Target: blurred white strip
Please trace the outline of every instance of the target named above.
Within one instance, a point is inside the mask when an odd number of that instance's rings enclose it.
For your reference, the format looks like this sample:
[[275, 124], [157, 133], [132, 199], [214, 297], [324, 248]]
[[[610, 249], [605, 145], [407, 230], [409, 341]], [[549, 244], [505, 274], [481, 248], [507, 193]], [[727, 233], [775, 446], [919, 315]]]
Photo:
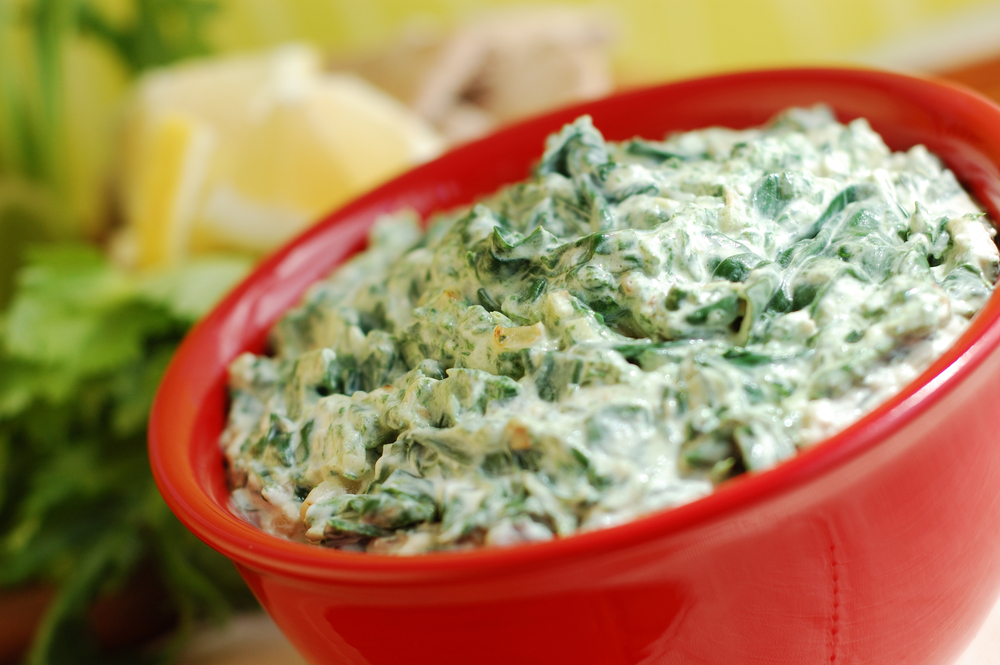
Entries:
[[960, 12], [936, 22], [907, 29], [873, 49], [848, 55], [848, 59], [883, 68], [919, 72], [942, 71], [987, 58], [1000, 56], [1000, 3], [996, 2]]
[[203, 632], [197, 635], [178, 660], [176, 665], [306, 665], [305, 661], [295, 650], [268, 616], [262, 613], [236, 616], [223, 628]]
[[1000, 601], [994, 607], [973, 642], [954, 665], [994, 665], [1000, 662]]

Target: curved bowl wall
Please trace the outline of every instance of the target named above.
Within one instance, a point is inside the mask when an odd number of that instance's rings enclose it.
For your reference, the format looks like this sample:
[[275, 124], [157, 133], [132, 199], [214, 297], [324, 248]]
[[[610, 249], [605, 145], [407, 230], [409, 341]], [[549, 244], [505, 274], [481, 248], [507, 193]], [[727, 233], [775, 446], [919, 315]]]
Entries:
[[314, 663], [569, 663], [912, 664], [948, 663], [972, 637], [997, 596], [1000, 579], [1000, 451], [996, 414], [1000, 413], [1000, 302], [994, 297], [956, 346], [904, 392], [846, 430], [773, 470], [736, 479], [702, 500], [613, 528], [537, 545], [406, 558], [348, 553], [287, 542], [261, 532], [231, 512], [218, 439], [226, 413], [226, 366], [240, 351], [263, 351], [268, 330], [311, 284], [364, 245], [367, 228], [380, 213], [408, 206], [423, 214], [464, 203], [527, 175], [548, 134], [585, 111], [610, 140], [716, 125], [740, 127], [761, 124], [783, 107], [827, 102], [843, 121], [864, 115], [894, 150], [922, 143], [944, 159], [996, 219], [1000, 219], [1000, 109], [975, 94], [944, 84], [876, 71], [810, 69], [754, 72], [687, 81], [618, 95], [534, 119], [448, 154], [387, 184], [335, 213], [265, 262], [190, 334], [168, 370], [150, 418], [150, 454], [156, 480], [170, 507], [195, 534], [234, 561], [257, 596], [292, 642]]

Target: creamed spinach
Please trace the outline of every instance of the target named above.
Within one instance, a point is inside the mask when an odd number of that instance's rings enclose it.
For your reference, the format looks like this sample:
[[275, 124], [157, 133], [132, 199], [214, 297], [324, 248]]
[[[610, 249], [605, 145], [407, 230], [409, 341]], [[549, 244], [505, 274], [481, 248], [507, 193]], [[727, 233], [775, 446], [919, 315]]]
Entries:
[[826, 109], [789, 109], [764, 128], [739, 131], [716, 128], [673, 135], [662, 141], [606, 142], [585, 116], [551, 137], [531, 178], [503, 189], [467, 210], [437, 216], [424, 234], [408, 213], [378, 221], [368, 249], [320, 283], [273, 329], [273, 356], [241, 355], [230, 367], [231, 412], [222, 442], [230, 468], [235, 503], [253, 520], [273, 533], [337, 547], [398, 554], [543, 540], [615, 524], [704, 496], [715, 484], [743, 472], [767, 469], [854, 421], [915, 378], [956, 339], [990, 295], [999, 265], [992, 226], [949, 171], [922, 146], [892, 154], [863, 119], [839, 125]]

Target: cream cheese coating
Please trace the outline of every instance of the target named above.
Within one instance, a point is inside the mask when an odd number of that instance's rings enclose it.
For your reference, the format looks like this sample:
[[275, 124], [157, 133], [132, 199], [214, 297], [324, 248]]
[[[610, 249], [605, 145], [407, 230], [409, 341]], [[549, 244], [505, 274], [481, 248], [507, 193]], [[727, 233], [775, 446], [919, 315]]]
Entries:
[[272, 533], [341, 548], [400, 554], [544, 540], [620, 523], [705, 496], [714, 485], [742, 472], [764, 470], [852, 423], [917, 377], [958, 338], [991, 294], [1000, 263], [991, 222], [938, 159], [921, 146], [893, 154], [863, 119], [840, 125], [824, 107], [787, 110], [762, 129], [713, 128], [672, 135], [661, 141], [606, 142], [585, 116], [550, 137], [532, 177], [489, 196], [473, 207], [437, 216], [423, 233], [412, 214], [401, 213], [376, 222], [368, 249], [315, 286], [273, 329], [273, 356], [240, 355], [230, 368], [231, 411], [222, 440], [237, 507]]

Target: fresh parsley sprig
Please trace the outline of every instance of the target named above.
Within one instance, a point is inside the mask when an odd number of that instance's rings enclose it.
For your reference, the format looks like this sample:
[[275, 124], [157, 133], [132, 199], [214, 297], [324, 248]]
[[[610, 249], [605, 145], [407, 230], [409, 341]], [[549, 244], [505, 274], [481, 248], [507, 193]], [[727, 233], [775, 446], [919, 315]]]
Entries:
[[96, 596], [123, 583], [141, 563], [152, 562], [165, 582], [183, 629], [189, 629], [198, 617], [221, 617], [232, 603], [245, 604], [250, 598], [231, 565], [191, 536], [172, 516], [155, 488], [145, 454], [146, 419], [159, 381], [183, 333], [249, 266], [239, 259], [204, 259], [167, 273], [137, 278], [113, 266], [92, 246], [59, 244], [35, 249], [20, 276], [17, 293], [0, 326], [0, 588], [40, 582], [55, 586], [57, 592], [37, 635], [30, 663], [58, 663], [64, 643], [86, 633], [86, 609]]
[[[210, 51], [204, 33], [217, 6], [207, 0], [132, 0], [128, 14], [113, 17], [93, 0], [0, 0], [0, 589], [41, 584], [51, 587], [55, 594], [37, 632], [28, 660], [35, 665], [108, 661], [89, 634], [87, 612], [94, 599], [125, 584], [139, 570], [154, 569], [162, 579], [178, 622], [177, 638], [140, 658], [134, 653], [121, 654], [121, 663], [168, 660], [199, 618], [223, 616], [229, 608], [254, 602], [230, 563], [198, 541], [171, 514], [157, 492], [147, 463], [145, 430], [152, 399], [163, 372], [185, 331], [248, 267], [246, 260], [218, 258], [191, 262], [170, 272], [139, 277], [113, 266], [96, 247], [80, 242], [82, 225], [69, 214], [64, 61], [72, 40], [94, 40], [111, 50], [131, 74]], [[23, 249], [41, 241], [49, 242], [25, 253]]]

